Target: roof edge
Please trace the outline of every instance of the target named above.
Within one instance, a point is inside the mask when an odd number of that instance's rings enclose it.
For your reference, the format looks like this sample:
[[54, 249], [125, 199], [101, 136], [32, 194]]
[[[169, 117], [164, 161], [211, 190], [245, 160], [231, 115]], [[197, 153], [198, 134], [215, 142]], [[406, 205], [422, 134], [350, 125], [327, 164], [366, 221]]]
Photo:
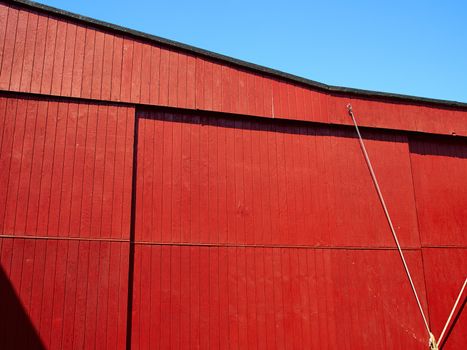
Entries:
[[281, 71], [238, 59], [193, 46], [128, 28], [74, 13], [32, 1], [26, 0], [11, 0], [6, 3], [14, 3], [43, 12], [51, 13], [77, 21], [97, 26], [104, 29], [108, 29], [129, 35], [165, 46], [175, 48], [190, 53], [192, 53], [216, 60], [226, 62], [245, 69], [256, 72], [260, 72], [270, 76], [287, 80], [296, 83], [331, 93], [342, 94], [349, 94], [360, 97], [371, 98], [383, 98], [392, 100], [396, 100], [400, 102], [430, 104], [438, 106], [467, 109], [467, 103], [455, 101], [384, 92], [345, 87], [329, 85]]

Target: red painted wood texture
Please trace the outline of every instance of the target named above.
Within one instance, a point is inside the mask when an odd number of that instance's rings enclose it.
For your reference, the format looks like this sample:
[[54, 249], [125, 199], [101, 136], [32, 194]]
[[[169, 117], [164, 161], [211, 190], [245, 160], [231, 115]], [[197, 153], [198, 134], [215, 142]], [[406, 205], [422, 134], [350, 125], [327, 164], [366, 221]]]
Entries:
[[351, 101], [362, 125], [383, 128], [445, 134], [467, 135], [467, 110], [445, 108], [420, 104], [391, 101], [380, 98], [361, 98], [343, 94], [333, 94], [298, 84], [278, 77], [274, 77], [190, 53], [134, 38], [128, 34], [99, 29], [92, 25], [61, 18], [57, 15], [40, 13], [20, 5], [0, 4], [0, 44], [1, 52], [0, 89], [6, 90], [137, 103], [269, 117], [342, 124], [351, 123], [346, 114], [346, 104]]
[[0, 329], [0, 349], [45, 348], [49, 349], [124, 348], [126, 342], [131, 191], [133, 160], [134, 109], [106, 104], [94, 104], [22, 97], [0, 96], [0, 219], [1, 271], [0, 290], [6, 303], [1, 306]]
[[35, 98], [10, 98], [0, 96], [0, 114], [2, 130], [0, 144], [0, 233], [6, 235], [19, 235], [129, 239], [134, 127], [134, 109], [104, 104], [90, 104], [79, 102], [61, 102], [53, 100], [39, 100]]
[[[126, 339], [126, 327], [128, 279], [128, 243], [42, 239], [0, 238], [0, 274], [8, 280], [8, 285], [2, 276], [0, 294], [2, 307], [0, 321], [0, 349], [82, 349], [87, 348], [111, 349], [124, 348]], [[9, 292], [20, 302], [20, 306], [12, 302], [4, 303], [4, 298]], [[28, 326], [22, 321], [22, 317], [28, 319]]]
[[[136, 246], [134, 292], [132, 349], [174, 348], [189, 349], [222, 348], [251, 349], [427, 349], [426, 333], [399, 258], [395, 250], [369, 250], [239, 247], [164, 246], [142, 244]], [[420, 251], [407, 251], [408, 261], [413, 270], [417, 287], [422, 291], [422, 301], [426, 308], [421, 257]]]
[[467, 222], [467, 143], [462, 139], [450, 139], [430, 137], [412, 137], [410, 141], [411, 159], [420, 230], [422, 244], [427, 245], [467, 246], [467, 235], [466, 230]]
[[[465, 248], [427, 248], [423, 249], [423, 259], [426, 278], [427, 297], [428, 297], [430, 313], [430, 322], [436, 335], [440, 334], [447, 320], [455, 301], [458, 296], [463, 283], [467, 275], [467, 249]], [[463, 349], [467, 343], [467, 314], [465, 308], [467, 298], [465, 292], [461, 300], [455, 314], [454, 320], [449, 328], [442, 348], [446, 350]]]
[[[223, 243], [237, 244], [378, 247], [393, 247], [394, 243], [357, 140], [352, 129], [320, 126], [300, 125], [275, 121], [224, 118], [197, 114], [183, 114], [150, 111], [139, 113], [136, 222], [135, 239], [139, 241], [158, 242]], [[403, 246], [420, 247], [407, 139], [405, 136], [364, 130], [364, 135], [390, 209]]]
[[[438, 337], [466, 274], [467, 166], [465, 137], [447, 137], [453, 133], [467, 136], [467, 109], [451, 108], [379, 97], [365, 98], [315, 89], [281, 78], [132, 36], [16, 3], [2, 2], [0, 6], [0, 91], [0, 114], [0, 349], [47, 348], [124, 348], [153, 349], [183, 348], [370, 349], [426, 349], [428, 338], [360, 149], [344, 106], [351, 101], [360, 124], [366, 144], [431, 326]], [[464, 349], [467, 317], [463, 311], [446, 339], [445, 350]]]

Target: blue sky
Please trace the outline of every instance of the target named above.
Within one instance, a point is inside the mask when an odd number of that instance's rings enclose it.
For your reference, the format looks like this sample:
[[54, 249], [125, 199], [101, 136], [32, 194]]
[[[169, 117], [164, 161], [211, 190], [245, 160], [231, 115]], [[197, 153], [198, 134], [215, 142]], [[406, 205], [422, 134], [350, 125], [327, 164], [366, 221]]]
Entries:
[[163, 37], [328, 84], [357, 88], [467, 102], [467, 1], [419, 1], [401, 0], [383, 1], [290, 1], [199, 0], [195, 1], [107, 0], [40, 0], [41, 3]]

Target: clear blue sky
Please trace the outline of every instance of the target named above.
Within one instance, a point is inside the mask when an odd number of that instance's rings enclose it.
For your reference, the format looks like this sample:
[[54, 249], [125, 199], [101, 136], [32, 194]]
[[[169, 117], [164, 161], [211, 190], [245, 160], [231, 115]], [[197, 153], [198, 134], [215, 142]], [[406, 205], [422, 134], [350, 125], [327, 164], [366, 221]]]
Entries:
[[293, 1], [279, 1], [175, 0], [82, 0], [78, 1], [62, 0], [39, 0], [45, 4], [195, 46], [212, 51], [329, 84], [350, 87], [467, 102], [467, 1], [430, 1], [393, 0], [389, 1]]

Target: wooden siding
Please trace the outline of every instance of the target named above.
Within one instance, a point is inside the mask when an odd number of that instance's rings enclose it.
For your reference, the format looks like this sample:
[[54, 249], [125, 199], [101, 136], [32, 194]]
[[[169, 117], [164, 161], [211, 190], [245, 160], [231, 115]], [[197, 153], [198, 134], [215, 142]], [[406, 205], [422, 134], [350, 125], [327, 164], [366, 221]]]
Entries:
[[75, 97], [213, 111], [273, 118], [293, 119], [338, 124], [350, 124], [346, 109], [347, 102], [352, 103], [362, 125], [373, 127], [467, 136], [467, 113], [466, 109], [444, 108], [420, 104], [392, 101], [382, 98], [362, 98], [343, 93], [324, 92], [282, 79], [251, 71], [228, 64], [138, 39], [126, 34], [100, 29], [92, 25], [63, 19], [52, 14], [47, 15], [21, 6], [0, 4], [0, 50], [1, 54], [0, 89], [68, 97]]

